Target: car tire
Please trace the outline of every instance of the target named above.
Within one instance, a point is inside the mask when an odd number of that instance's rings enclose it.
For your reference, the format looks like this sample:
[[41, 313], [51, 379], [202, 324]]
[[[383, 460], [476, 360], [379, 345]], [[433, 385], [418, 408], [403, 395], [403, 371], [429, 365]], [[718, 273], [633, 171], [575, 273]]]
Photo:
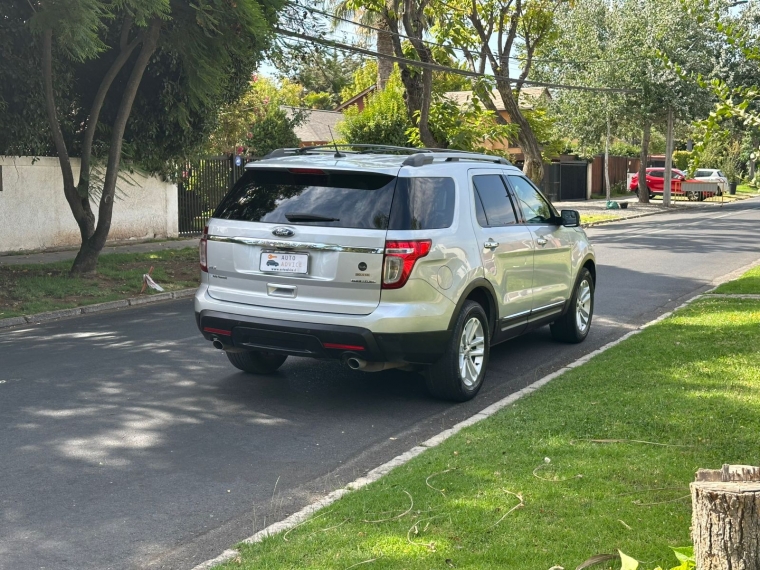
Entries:
[[287, 355], [282, 355], [271, 353], [255, 351], [248, 351], [244, 352], [224, 352], [231, 364], [240, 370], [247, 373], [260, 375], [271, 374], [281, 367], [287, 358]]
[[551, 332], [554, 339], [562, 342], [579, 343], [586, 339], [590, 329], [593, 315], [594, 303], [594, 281], [588, 269], [584, 267], [579, 273], [570, 302], [569, 306], [565, 314], [550, 325]]
[[450, 401], [463, 402], [474, 398], [482, 387], [490, 355], [490, 333], [489, 322], [485, 312], [480, 304], [468, 300], [464, 304], [455, 324], [454, 329], [443, 356], [423, 372], [428, 390], [434, 397]]

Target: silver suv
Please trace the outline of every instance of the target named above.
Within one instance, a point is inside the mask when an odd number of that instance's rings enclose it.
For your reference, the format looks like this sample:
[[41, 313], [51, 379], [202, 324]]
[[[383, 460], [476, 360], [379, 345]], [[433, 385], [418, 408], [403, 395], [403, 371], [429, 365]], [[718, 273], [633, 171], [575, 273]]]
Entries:
[[588, 335], [593, 312], [596, 271], [594, 254], [575, 210], [563, 210], [561, 215], [521, 171], [502, 158], [470, 153], [353, 145], [352, 150], [318, 147], [274, 151], [266, 159], [247, 165], [245, 173], [215, 211], [200, 241], [201, 283], [195, 298], [196, 321], [204, 337], [225, 352], [232, 365], [250, 374], [271, 374], [291, 355], [338, 360], [352, 369], [372, 372], [396, 368], [421, 371], [433, 396], [462, 402], [475, 396], [482, 386], [492, 346], [548, 323], [556, 340], [581, 343]]

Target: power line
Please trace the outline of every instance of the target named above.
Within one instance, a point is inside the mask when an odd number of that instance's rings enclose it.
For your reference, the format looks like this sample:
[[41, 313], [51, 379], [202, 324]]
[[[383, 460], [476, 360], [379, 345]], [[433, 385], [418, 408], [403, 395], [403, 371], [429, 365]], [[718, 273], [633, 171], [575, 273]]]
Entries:
[[[403, 34], [380, 28], [346, 18], [308, 6], [302, 6], [289, 2], [291, 6], [328, 17], [335, 20], [351, 24], [365, 29], [388, 34], [397, 37], [410, 40], [415, 39]], [[635, 61], [632, 59], [612, 59], [608, 60], [604, 59], [582, 60], [565, 60], [541, 58], [531, 58], [532, 63], [553, 63], [566, 65], [570, 65], [594, 63], [618, 63]], [[464, 53], [465, 49], [460, 47], [446, 45], [419, 38], [419, 41], [429, 46], [460, 51]], [[527, 58], [511, 56], [508, 59], [522, 62], [527, 61]]]
[[[315, 43], [342, 50], [378, 58], [386, 59], [414, 67], [419, 67], [436, 71], [442, 71], [474, 78], [488, 78], [493, 80], [504, 79], [512, 83], [517, 83], [518, 79], [510, 78], [499, 78], [495, 76], [452, 67], [405, 58], [387, 54], [382, 54], [376, 51], [331, 40], [276, 27], [275, 32], [284, 36]], [[636, 89], [608, 88], [558, 84], [526, 80], [522, 84], [532, 86], [560, 89], [578, 90], [592, 92], [621, 93], [638, 93]]]

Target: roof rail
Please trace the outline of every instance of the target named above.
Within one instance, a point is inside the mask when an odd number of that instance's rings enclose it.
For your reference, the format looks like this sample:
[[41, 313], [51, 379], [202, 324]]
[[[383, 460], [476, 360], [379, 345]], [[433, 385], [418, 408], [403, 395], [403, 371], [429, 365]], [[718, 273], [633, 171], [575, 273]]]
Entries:
[[408, 166], [420, 166], [432, 163], [434, 159], [443, 159], [450, 162], [464, 160], [482, 161], [505, 165], [511, 165], [511, 163], [503, 157], [468, 151], [433, 148], [419, 148], [372, 144], [332, 144], [328, 145], [319, 145], [296, 148], [282, 148], [274, 150], [264, 157], [266, 159], [287, 156], [305, 155], [311, 152], [324, 153], [332, 153], [337, 147], [343, 149], [357, 149], [355, 150], [346, 150], [342, 152], [355, 153], [368, 153], [374, 151], [382, 151], [411, 154], [402, 164]]
[[424, 149], [423, 152], [416, 153], [406, 159], [402, 164], [406, 166], [422, 166], [426, 164], [430, 164], [436, 159], [442, 159], [447, 162], [466, 161], [480, 161], [506, 165], [512, 165], [509, 161], [502, 157], [477, 153], [458, 151], [448, 151], [440, 149], [433, 152], [428, 151], [428, 149]]

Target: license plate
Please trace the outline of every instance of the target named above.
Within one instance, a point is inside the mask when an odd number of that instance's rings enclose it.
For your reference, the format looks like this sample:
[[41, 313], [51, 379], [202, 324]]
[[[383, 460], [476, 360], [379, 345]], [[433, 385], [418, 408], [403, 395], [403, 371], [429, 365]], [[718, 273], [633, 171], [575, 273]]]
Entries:
[[260, 259], [260, 271], [272, 273], [305, 274], [308, 273], [308, 254], [262, 252]]

